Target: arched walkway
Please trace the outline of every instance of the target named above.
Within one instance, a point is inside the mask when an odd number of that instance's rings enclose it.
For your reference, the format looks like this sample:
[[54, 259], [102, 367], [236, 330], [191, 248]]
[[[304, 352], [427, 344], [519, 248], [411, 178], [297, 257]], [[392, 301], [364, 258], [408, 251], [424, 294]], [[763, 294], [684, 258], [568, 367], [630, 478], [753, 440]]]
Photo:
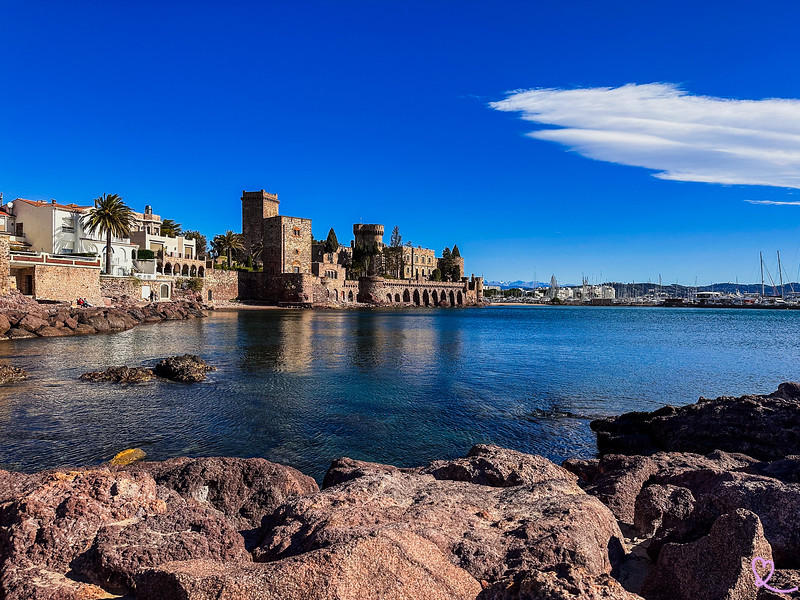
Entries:
[[457, 299], [458, 305], [463, 305], [463, 297], [461, 291], [459, 291], [457, 295]]
[[412, 302], [411, 301], [411, 298], [410, 293], [408, 289], [407, 288], [404, 292], [403, 297], [403, 302], [408, 303]]
[[196, 265], [193, 265], [190, 270], [190, 276], [192, 277], [196, 277], [197, 275], [197, 269]]
[[423, 302], [426, 307], [430, 306], [430, 296], [427, 290], [423, 291], [422, 300]]
[[163, 267], [163, 271], [164, 275], [172, 275], [173, 273], [172, 266], [170, 263], [166, 263]]
[[198, 270], [198, 276], [200, 277], [204, 277], [205, 275], [205, 268], [202, 266], [200, 266]]
[[189, 266], [188, 264], [184, 264], [182, 270], [182, 274], [184, 277], [188, 277], [189, 275]]
[[392, 296], [389, 292], [389, 294], [387, 294], [387, 299], [388, 303], [392, 303]]
[[437, 294], [438, 293], [434, 290], [431, 294], [434, 306], [439, 306], [439, 302]]
[[414, 303], [416, 306], [420, 306], [421, 303], [420, 298], [419, 291], [415, 290], [413, 295], [413, 299]]
[[395, 296], [395, 301], [396, 303], [400, 303], [401, 302], [401, 298], [399, 293], [396, 293]]
[[449, 296], [450, 300], [450, 304], [451, 306], [455, 306], [455, 296], [453, 291], [451, 289]]
[[348, 292], [348, 300], [349, 302], [353, 302], [354, 298], [352, 290]]

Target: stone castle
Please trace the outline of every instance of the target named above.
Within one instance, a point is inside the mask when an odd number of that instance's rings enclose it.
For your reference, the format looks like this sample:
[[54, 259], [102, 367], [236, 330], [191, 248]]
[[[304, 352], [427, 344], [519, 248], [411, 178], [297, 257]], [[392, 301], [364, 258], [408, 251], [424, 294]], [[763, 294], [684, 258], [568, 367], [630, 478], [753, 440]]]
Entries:
[[[262, 272], [240, 273], [240, 298], [264, 301], [281, 305], [324, 306], [363, 303], [375, 305], [460, 306], [481, 304], [483, 300], [483, 278], [473, 276], [469, 278], [463, 276], [463, 259], [459, 257], [450, 260], [458, 267], [458, 276], [455, 281], [433, 281], [434, 271], [442, 265], [442, 257], [437, 258], [433, 250], [405, 245], [395, 252], [402, 257], [393, 270], [387, 268], [384, 258], [383, 224], [357, 224], [353, 226], [353, 240], [350, 247], [342, 246], [332, 252], [326, 252], [323, 243], [314, 243], [311, 219], [279, 215], [278, 195], [260, 191], [242, 193], [242, 233], [248, 254], [261, 243]], [[352, 264], [356, 248], [367, 254], [366, 271], [357, 278], [347, 279], [347, 267]]]

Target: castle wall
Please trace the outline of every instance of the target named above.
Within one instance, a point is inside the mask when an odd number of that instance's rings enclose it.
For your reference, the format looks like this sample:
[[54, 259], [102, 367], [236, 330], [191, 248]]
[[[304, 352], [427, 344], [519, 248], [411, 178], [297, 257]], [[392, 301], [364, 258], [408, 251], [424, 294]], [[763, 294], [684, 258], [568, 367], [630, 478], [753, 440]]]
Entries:
[[270, 276], [285, 273], [311, 274], [312, 252], [312, 220], [296, 217], [278, 216], [263, 220], [263, 239], [264, 249], [262, 255], [265, 273]]
[[204, 284], [200, 292], [202, 298], [202, 302], [206, 304], [224, 303], [240, 297], [240, 281], [247, 275], [255, 275], [252, 273], [248, 273], [215, 269], [208, 269], [203, 280]]

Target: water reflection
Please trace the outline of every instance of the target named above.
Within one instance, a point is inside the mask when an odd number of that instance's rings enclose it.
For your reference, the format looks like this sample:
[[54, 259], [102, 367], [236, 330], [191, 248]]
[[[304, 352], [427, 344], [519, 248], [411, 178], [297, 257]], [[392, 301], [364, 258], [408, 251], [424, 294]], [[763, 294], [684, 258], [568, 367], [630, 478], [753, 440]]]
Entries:
[[[479, 310], [255, 311], [213, 314], [209, 319], [144, 326], [116, 335], [8, 342], [0, 346], [1, 360], [30, 370], [31, 380], [0, 387], [0, 467], [30, 470], [66, 464], [94, 464], [127, 447], [142, 446], [155, 460], [183, 454], [258, 456], [290, 464], [320, 478], [332, 458], [343, 455], [406, 466], [463, 454], [473, 443], [492, 442], [557, 459], [594, 453], [594, 440], [587, 421], [601, 415], [695, 401], [697, 397], [772, 391], [781, 380], [795, 379], [800, 349], [800, 311], [729, 311], [504, 308]], [[113, 365], [148, 365], [167, 355], [196, 352], [218, 367], [204, 383], [193, 385], [156, 381], [141, 385], [121, 386], [77, 382], [80, 373]]]

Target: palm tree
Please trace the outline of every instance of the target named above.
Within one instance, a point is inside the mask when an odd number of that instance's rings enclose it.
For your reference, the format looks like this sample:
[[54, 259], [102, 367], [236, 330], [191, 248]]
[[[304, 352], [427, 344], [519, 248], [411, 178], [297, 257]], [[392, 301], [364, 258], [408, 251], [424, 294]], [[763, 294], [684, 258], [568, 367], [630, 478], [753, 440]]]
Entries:
[[227, 263], [229, 268], [232, 266], [232, 253], [243, 251], [245, 248], [242, 235], [229, 230], [225, 234], [216, 236], [214, 239], [220, 252], [227, 252]]
[[173, 219], [163, 219], [161, 226], [161, 235], [168, 237], [177, 237], [183, 235], [181, 223], [176, 223]]
[[251, 255], [254, 261], [258, 261], [263, 253], [263, 241], [259, 241], [254, 243], [251, 249]]
[[132, 210], [122, 202], [122, 198], [116, 194], [104, 194], [93, 201], [95, 205], [87, 214], [82, 217], [82, 226], [90, 234], [97, 232], [106, 235], [106, 274], [111, 274], [112, 240], [112, 235], [121, 238], [129, 236], [134, 217]]

